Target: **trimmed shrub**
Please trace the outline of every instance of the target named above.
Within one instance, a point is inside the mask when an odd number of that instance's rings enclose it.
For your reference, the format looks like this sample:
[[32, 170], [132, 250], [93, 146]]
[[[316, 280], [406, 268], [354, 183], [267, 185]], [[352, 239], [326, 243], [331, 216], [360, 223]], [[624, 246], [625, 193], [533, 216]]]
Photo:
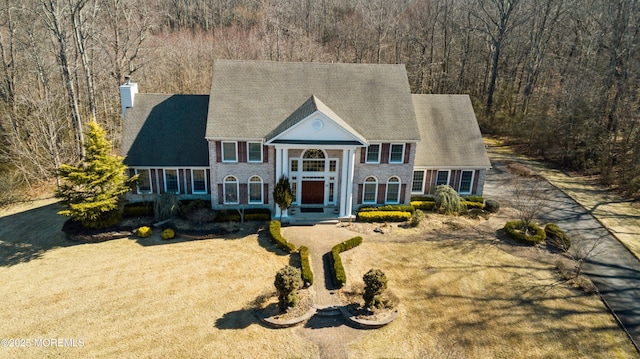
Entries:
[[418, 200], [414, 201], [411, 201], [410, 204], [417, 210], [430, 211], [434, 211], [436, 208], [436, 201]]
[[151, 228], [147, 226], [144, 226], [137, 229], [136, 233], [139, 238], [146, 238], [152, 235], [152, 233], [153, 233]]
[[482, 196], [472, 195], [468, 195], [470, 196], [466, 196], [466, 201], [471, 202], [484, 203], [485, 200], [484, 199]]
[[353, 248], [361, 244], [363, 240], [361, 236], [356, 236], [344, 242], [340, 243], [333, 247], [331, 251], [332, 255], [333, 263], [333, 269], [335, 278], [335, 282], [338, 287], [343, 287], [346, 283], [347, 279], [346, 277], [346, 273], [341, 260], [340, 253]]
[[461, 201], [462, 205], [467, 207], [466, 208], [469, 210], [472, 209], [482, 209], [484, 208], [484, 204], [480, 202], [465, 201]]
[[172, 239], [175, 237], [175, 233], [173, 229], [169, 228], [166, 228], [162, 233], [162, 238], [166, 240]]
[[529, 231], [536, 234], [531, 235], [527, 235], [522, 231], [523, 227], [523, 222], [518, 220], [516, 221], [511, 221], [506, 223], [504, 227], [505, 232], [509, 237], [517, 242], [528, 245], [532, 246], [542, 242], [546, 239], [546, 235], [545, 231], [538, 226], [532, 223], [528, 227]]
[[283, 250], [288, 253], [292, 253], [296, 251], [296, 246], [288, 242], [281, 234], [281, 223], [276, 220], [272, 220], [269, 225], [269, 232], [273, 243], [279, 248]]
[[299, 250], [301, 261], [301, 275], [305, 288], [311, 286], [314, 282], [314, 276], [310, 265], [309, 258], [309, 249], [305, 246], [301, 246]]
[[424, 221], [425, 216], [424, 212], [423, 212], [420, 210], [416, 210], [414, 214], [412, 216], [410, 220], [410, 226], [413, 227], [417, 227], [423, 219]]
[[363, 279], [365, 286], [363, 297], [365, 304], [365, 308], [382, 308], [384, 305], [382, 300], [381, 295], [387, 287], [387, 283], [388, 281], [386, 275], [381, 270], [377, 269], [370, 269], [363, 277]]
[[154, 206], [153, 202], [138, 202], [136, 203], [129, 203], [124, 205], [123, 212], [123, 217], [137, 217], [154, 216]]
[[410, 220], [411, 216], [411, 212], [391, 211], [370, 211], [360, 212], [359, 210], [357, 217], [357, 221], [368, 222], [402, 222]]
[[493, 200], [486, 200], [485, 202], [484, 209], [489, 212], [492, 213], [496, 213], [499, 211], [500, 207], [499, 203], [497, 201]]
[[563, 231], [554, 223], [550, 223], [545, 226], [544, 230], [546, 234], [548, 243], [555, 247], [563, 252], [565, 252], [569, 249], [571, 245], [571, 241], [568, 235]]
[[436, 201], [434, 197], [433, 196], [425, 195], [413, 195], [410, 200], [413, 202], [414, 201], [419, 201], [434, 202]]
[[284, 312], [290, 307], [295, 307], [298, 302], [298, 297], [297, 292], [302, 286], [301, 272], [297, 268], [290, 266], [285, 266], [277, 272], [274, 282], [274, 285], [278, 293], [279, 306], [280, 310]]
[[407, 212], [414, 213], [415, 209], [414, 206], [410, 205], [384, 205], [382, 206], [377, 206], [379, 207], [371, 206], [364, 206], [360, 207], [359, 211], [367, 212], [376, 211], [392, 211]]

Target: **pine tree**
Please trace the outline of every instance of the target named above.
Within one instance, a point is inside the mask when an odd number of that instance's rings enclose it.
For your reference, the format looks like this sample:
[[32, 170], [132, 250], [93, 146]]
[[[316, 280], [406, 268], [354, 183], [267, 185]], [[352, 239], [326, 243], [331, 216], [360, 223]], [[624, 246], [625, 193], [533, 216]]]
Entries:
[[274, 200], [280, 209], [280, 223], [282, 220], [282, 212], [290, 207], [293, 199], [292, 194], [291, 187], [289, 181], [287, 177], [283, 175], [279, 180], [276, 185], [273, 192]]
[[102, 228], [117, 224], [121, 218], [118, 206], [120, 196], [130, 190], [129, 184], [132, 180], [127, 178], [126, 171], [127, 167], [123, 163], [123, 157], [111, 154], [111, 144], [106, 138], [105, 131], [95, 122], [90, 122], [88, 132], [84, 142], [86, 153], [79, 166], [64, 164], [59, 168], [58, 172], [63, 181], [56, 193], [56, 197], [60, 198], [65, 208], [57, 213], [69, 217], [74, 221], [79, 222], [86, 228]]

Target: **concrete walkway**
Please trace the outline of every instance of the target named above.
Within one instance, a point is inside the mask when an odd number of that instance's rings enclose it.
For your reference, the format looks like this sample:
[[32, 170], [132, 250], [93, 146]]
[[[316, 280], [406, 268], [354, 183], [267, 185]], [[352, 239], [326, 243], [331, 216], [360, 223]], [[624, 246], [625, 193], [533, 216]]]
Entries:
[[[353, 232], [338, 227], [334, 224], [319, 224], [312, 226], [296, 226], [282, 227], [281, 232], [284, 237], [298, 247], [305, 246], [309, 247], [310, 262], [314, 275], [314, 282], [313, 286], [315, 293], [314, 303], [317, 309], [325, 309], [342, 305], [331, 275], [331, 265], [330, 254], [332, 246], [358, 235]], [[342, 316], [327, 316], [317, 315], [308, 321], [304, 327], [296, 329], [300, 335], [318, 344], [321, 358], [334, 359], [344, 359], [349, 358], [348, 351], [348, 344], [358, 339], [364, 335], [364, 331], [352, 328], [346, 325]]]
[[[584, 271], [592, 280], [607, 303], [636, 343], [640, 343], [640, 263], [634, 255], [619, 241], [607, 231], [593, 215], [559, 188], [545, 182], [545, 190], [551, 195], [546, 207], [540, 218], [542, 222], [553, 222], [559, 225], [572, 239], [572, 246], [588, 249], [595, 245], [594, 256], [584, 265]], [[506, 168], [507, 162], [516, 160], [538, 170], [540, 174], [545, 175], [540, 164], [534, 164], [530, 161], [522, 160], [505, 153], [503, 149], [497, 149], [489, 147], [489, 154], [494, 168], [488, 172], [484, 196], [488, 198], [496, 199], [505, 205], [510, 202], [509, 183], [515, 176], [509, 173]], [[637, 224], [640, 226], [640, 217]]]

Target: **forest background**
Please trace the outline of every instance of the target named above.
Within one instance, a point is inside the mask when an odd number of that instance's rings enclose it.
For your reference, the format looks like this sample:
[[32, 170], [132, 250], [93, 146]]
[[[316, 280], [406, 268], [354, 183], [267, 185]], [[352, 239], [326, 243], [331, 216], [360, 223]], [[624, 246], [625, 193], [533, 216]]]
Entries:
[[56, 170], [62, 163], [77, 163], [82, 155], [81, 141], [91, 118], [101, 124], [117, 149], [122, 125], [118, 87], [129, 74], [145, 93], [209, 93], [213, 60], [219, 58], [282, 61], [372, 63], [405, 63], [413, 93], [463, 93], [471, 95], [483, 133], [506, 136], [522, 151], [538, 156], [564, 169], [597, 176], [600, 182], [633, 197], [640, 197], [640, 59], [639, 48], [640, 0], [119, 0], [0, 0], [0, 204], [9, 203], [56, 183]]

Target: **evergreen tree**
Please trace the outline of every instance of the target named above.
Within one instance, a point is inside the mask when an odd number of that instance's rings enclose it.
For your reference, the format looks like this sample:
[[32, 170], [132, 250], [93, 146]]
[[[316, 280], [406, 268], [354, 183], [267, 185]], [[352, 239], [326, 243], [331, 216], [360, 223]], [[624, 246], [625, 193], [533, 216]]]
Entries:
[[85, 228], [104, 228], [118, 223], [121, 218], [118, 206], [120, 196], [130, 190], [129, 184], [132, 180], [127, 177], [126, 171], [127, 167], [123, 163], [123, 157], [111, 154], [111, 144], [106, 138], [105, 131], [95, 122], [90, 122], [88, 132], [84, 142], [84, 146], [86, 153], [79, 166], [65, 164], [61, 165], [58, 172], [63, 181], [55, 195], [62, 200], [61, 203], [66, 207], [58, 214], [70, 217], [73, 221], [80, 222]]
[[290, 207], [293, 199], [291, 188], [289, 181], [287, 177], [283, 175], [280, 178], [275, 187], [273, 192], [274, 200], [280, 209], [280, 222], [282, 222], [282, 212]]

